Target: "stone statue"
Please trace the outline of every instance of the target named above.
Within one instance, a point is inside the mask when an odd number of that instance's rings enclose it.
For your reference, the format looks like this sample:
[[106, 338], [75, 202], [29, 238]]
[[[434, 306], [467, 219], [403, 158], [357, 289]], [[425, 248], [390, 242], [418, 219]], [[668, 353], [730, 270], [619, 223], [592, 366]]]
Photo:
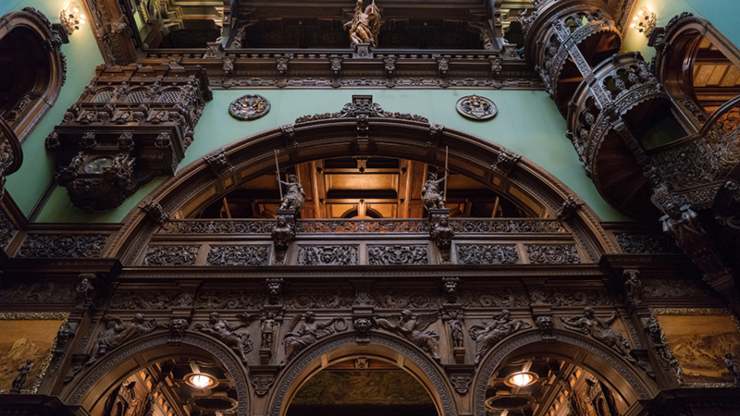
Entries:
[[616, 319], [616, 312], [606, 319], [601, 319], [595, 316], [594, 310], [590, 307], [585, 307], [583, 316], [567, 318], [561, 317], [561, 321], [569, 328], [591, 336], [597, 340], [607, 345], [626, 357], [634, 359], [631, 355], [631, 346], [627, 340], [623, 335], [611, 328], [612, 324]]
[[476, 341], [476, 353], [475, 362], [478, 363], [485, 355], [488, 351], [506, 337], [519, 330], [531, 328], [531, 324], [522, 320], [513, 320], [509, 310], [504, 310], [492, 316], [492, 321], [484, 326], [478, 325], [471, 326], [470, 332], [472, 340]]
[[311, 310], [302, 315], [294, 325], [292, 330], [284, 337], [285, 353], [288, 358], [292, 357], [294, 354], [315, 343], [322, 338], [336, 333], [335, 324], [338, 321], [342, 321], [339, 317], [323, 323], [316, 322], [315, 314]]
[[354, 12], [353, 19], [345, 24], [345, 27], [349, 33], [352, 45], [365, 44], [375, 47], [378, 45], [378, 36], [382, 23], [380, 10], [374, 1], [369, 5], [363, 9], [364, 0], [357, 0]]
[[398, 333], [408, 339], [413, 343], [428, 353], [432, 355], [434, 359], [440, 359], [439, 350], [439, 335], [436, 331], [428, 329], [438, 318], [438, 314], [418, 315], [414, 314], [411, 310], [406, 309], [402, 311], [398, 322], [396, 323], [384, 318], [379, 318], [375, 319], [376, 325], [387, 330]]
[[427, 210], [434, 209], [445, 209], [442, 191], [440, 189], [440, 184], [444, 182], [446, 178], [445, 177], [439, 178], [435, 172], [430, 172], [428, 178], [423, 185], [421, 193], [422, 200]]
[[295, 174], [289, 174], [287, 178], [287, 182], [280, 180], [280, 183], [285, 186], [285, 190], [279, 210], [284, 211], [291, 211], [296, 212], [300, 211], [304, 204], [305, 198], [305, 193], [303, 188]]
[[205, 324], [201, 324], [195, 325], [197, 329], [218, 339], [231, 348], [238, 352], [242, 361], [246, 363], [248, 353], [252, 351], [253, 347], [249, 334], [236, 332], [240, 329], [248, 326], [248, 323], [240, 325], [233, 326], [220, 317], [219, 313], [213, 311], [209, 316], [209, 321]]
[[19, 394], [25, 386], [28, 376], [31, 371], [33, 367], [33, 360], [28, 360], [18, 368], [18, 373], [12, 382], [11, 393]]

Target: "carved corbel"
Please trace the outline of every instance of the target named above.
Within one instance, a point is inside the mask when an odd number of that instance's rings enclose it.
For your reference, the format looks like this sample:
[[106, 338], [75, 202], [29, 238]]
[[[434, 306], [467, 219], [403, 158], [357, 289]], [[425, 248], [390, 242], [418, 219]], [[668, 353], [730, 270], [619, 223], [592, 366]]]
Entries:
[[289, 211], [278, 211], [276, 222], [271, 234], [275, 250], [276, 261], [280, 263], [284, 262], [286, 253], [291, 243], [296, 238], [296, 216], [295, 211], [291, 210]]
[[333, 77], [332, 80], [332, 87], [339, 88], [341, 84], [340, 80], [343, 68], [342, 63], [343, 65], [343, 57], [334, 55], [330, 57], [330, 69]]
[[397, 57], [393, 55], [389, 55], [383, 59], [384, 65], [384, 70], [387, 81], [386, 85], [389, 87], [395, 86], [395, 82], [394, 78], [397, 67], [396, 66], [397, 61]]
[[559, 221], [564, 222], [568, 222], [576, 216], [578, 211], [583, 204], [578, 198], [572, 195], [568, 195], [559, 208], [556, 213], [556, 217]]
[[469, 394], [471, 384], [475, 373], [475, 366], [471, 365], [448, 365], [444, 367], [451, 383], [456, 392], [462, 396]]
[[179, 343], [183, 338], [186, 332], [190, 326], [190, 319], [183, 317], [173, 317], [170, 321], [168, 326], [169, 330], [169, 342], [174, 343]]
[[268, 304], [273, 305], [278, 305], [282, 303], [282, 297], [284, 285], [284, 280], [281, 278], [267, 278], [265, 284], [266, 282], [266, 288], [268, 299]]
[[280, 371], [281, 367], [277, 366], [268, 366], [264, 365], [262, 366], [250, 366], [249, 371], [249, 378], [254, 388], [255, 394], [259, 397], [263, 397], [267, 395], [275, 382], [277, 375]]
[[161, 204], [150, 201], [145, 201], [140, 205], [140, 209], [145, 212], [147, 218], [154, 223], [159, 226], [163, 225], [169, 221], [169, 216], [164, 209]]
[[446, 298], [447, 304], [457, 304], [460, 290], [460, 285], [461, 279], [458, 277], [442, 277], [442, 288]]
[[430, 237], [439, 250], [445, 263], [450, 260], [450, 252], [454, 233], [449, 224], [449, 209], [445, 208], [439, 209], [428, 209], [430, 225]]
[[233, 171], [233, 167], [229, 161], [225, 152], [222, 148], [218, 153], [211, 154], [204, 157], [204, 159], [213, 174], [218, 178], [223, 178], [229, 176]]
[[492, 171], [497, 171], [508, 177], [511, 172], [521, 159], [521, 156], [516, 154], [511, 153], [504, 151], [502, 151], [497, 154], [497, 158], [490, 166]]

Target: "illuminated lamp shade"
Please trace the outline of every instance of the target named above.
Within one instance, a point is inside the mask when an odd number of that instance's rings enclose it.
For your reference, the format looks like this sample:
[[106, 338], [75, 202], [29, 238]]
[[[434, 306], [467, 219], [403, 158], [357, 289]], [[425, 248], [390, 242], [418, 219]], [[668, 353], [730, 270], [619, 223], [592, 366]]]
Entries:
[[527, 371], [521, 371], [510, 374], [505, 380], [505, 384], [511, 387], [516, 387], [520, 388], [527, 387], [534, 384], [538, 381], [538, 375], [535, 373]]
[[85, 24], [86, 19], [85, 15], [83, 11], [79, 6], [70, 4], [61, 9], [59, 17], [61, 23], [69, 35], [80, 29], [81, 25]]
[[185, 377], [185, 382], [190, 386], [197, 389], [206, 389], [214, 387], [217, 383], [215, 379], [210, 375], [203, 373], [193, 373]]

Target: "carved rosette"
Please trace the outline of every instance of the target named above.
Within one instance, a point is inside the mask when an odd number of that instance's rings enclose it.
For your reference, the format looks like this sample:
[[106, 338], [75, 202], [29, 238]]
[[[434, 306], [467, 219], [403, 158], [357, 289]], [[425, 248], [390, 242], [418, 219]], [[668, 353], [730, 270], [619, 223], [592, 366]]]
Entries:
[[493, 101], [485, 97], [474, 95], [470, 95], [461, 98], [456, 105], [456, 109], [459, 114], [466, 118], [477, 121], [483, 121], [492, 119], [497, 115], [498, 111], [496, 106]]
[[260, 95], [245, 95], [232, 102], [229, 107], [229, 114], [237, 120], [245, 121], [256, 120], [266, 115], [271, 110], [271, 104], [267, 99]]
[[57, 167], [57, 183], [66, 187], [73, 203], [84, 210], [107, 210], [117, 207], [141, 185], [155, 176], [171, 175], [194, 138], [194, 129], [206, 103], [212, 98], [205, 72], [201, 70], [187, 70], [179, 66], [149, 67], [130, 65], [123, 67], [105, 66], [101, 67], [78, 101], [65, 114], [62, 123], [58, 125], [47, 139], [46, 148], [54, 154]]

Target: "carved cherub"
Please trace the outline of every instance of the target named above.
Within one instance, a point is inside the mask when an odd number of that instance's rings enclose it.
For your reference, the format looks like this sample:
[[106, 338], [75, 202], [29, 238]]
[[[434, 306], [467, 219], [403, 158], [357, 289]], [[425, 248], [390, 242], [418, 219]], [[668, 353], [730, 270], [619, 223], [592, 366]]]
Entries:
[[[245, 322], [240, 325], [233, 326], [220, 317], [219, 313], [213, 311], [209, 316], [209, 321], [205, 324], [197, 324], [196, 327], [200, 331], [218, 338], [228, 346], [236, 350], [239, 354], [243, 362], [247, 362], [247, 354], [252, 351], [253, 347], [249, 334], [237, 332], [239, 330], [249, 325], [252, 321]], [[247, 320], [245, 316], [239, 316], [243, 321]]]
[[437, 313], [422, 315], [418, 315], [405, 308], [401, 313], [397, 323], [385, 318], [375, 318], [375, 324], [379, 327], [397, 333], [407, 338], [413, 343], [432, 355], [434, 359], [439, 359], [439, 335], [436, 331], [427, 329], [440, 318]]
[[339, 317], [326, 322], [317, 322], [313, 312], [308, 311], [295, 320], [292, 326], [292, 330], [284, 337], [285, 352], [287, 357], [291, 357], [296, 353], [309, 346], [315, 343], [322, 338], [336, 333], [335, 324], [339, 321], [343, 321]]
[[531, 327], [531, 324], [522, 320], [513, 320], [509, 310], [504, 310], [492, 316], [492, 321], [485, 325], [472, 325], [470, 331], [471, 337], [476, 343], [476, 354], [475, 361], [477, 364], [489, 350], [506, 337], [511, 334], [522, 329], [527, 329]]
[[582, 316], [569, 318], [561, 317], [561, 321], [570, 328], [591, 336], [616, 350], [621, 354], [627, 357], [631, 357], [631, 346], [624, 336], [612, 328], [612, 324], [616, 321], [616, 313], [612, 313], [610, 317], [603, 319], [596, 317], [594, 310], [590, 307], [586, 307]]
[[134, 317], [131, 322], [124, 322], [119, 318], [113, 317], [105, 318], [104, 323], [105, 327], [98, 337], [93, 354], [91, 354], [90, 362], [91, 362], [105, 355], [126, 341], [135, 337], [152, 332], [160, 326], [154, 319], [147, 320], [141, 313], [137, 313]]

